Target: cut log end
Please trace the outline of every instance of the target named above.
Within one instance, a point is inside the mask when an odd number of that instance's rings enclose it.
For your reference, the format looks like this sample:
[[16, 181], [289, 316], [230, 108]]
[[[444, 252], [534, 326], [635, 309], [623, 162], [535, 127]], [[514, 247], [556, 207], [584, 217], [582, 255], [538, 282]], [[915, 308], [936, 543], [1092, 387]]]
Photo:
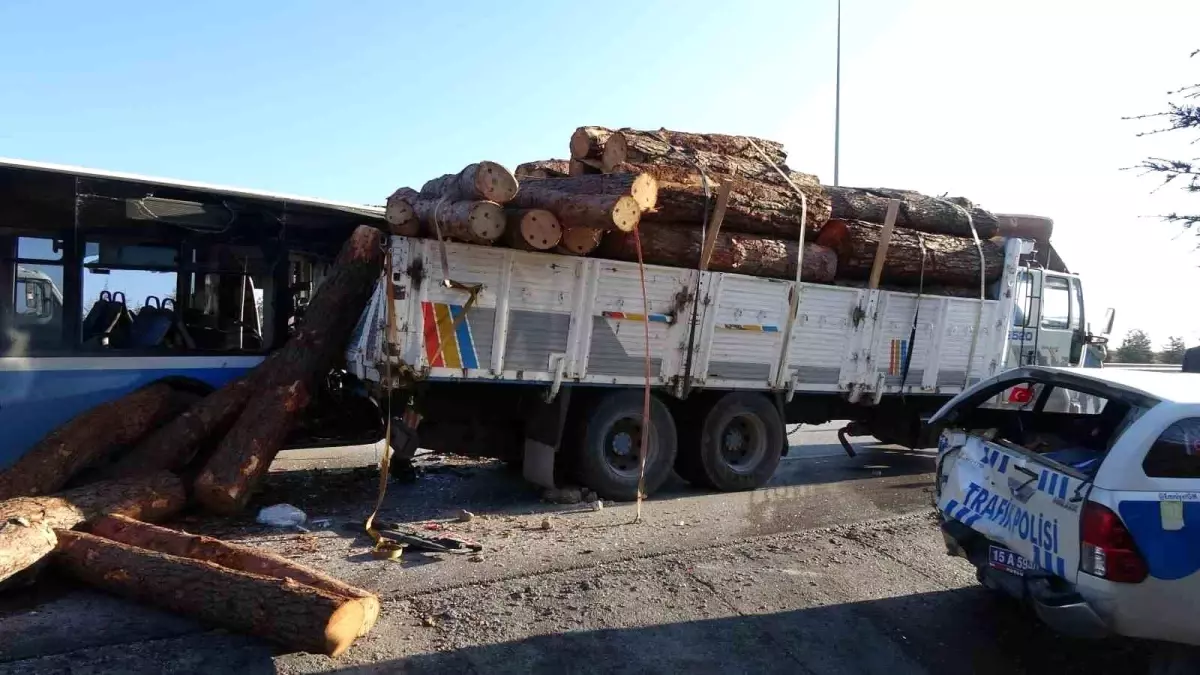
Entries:
[[475, 177], [475, 184], [479, 193], [491, 201], [501, 204], [511, 201], [518, 191], [519, 183], [514, 175], [498, 163], [489, 161], [481, 161], [478, 166]]
[[506, 223], [503, 209], [497, 203], [489, 202], [477, 202], [472, 206], [468, 219], [468, 231], [482, 243], [492, 243], [499, 239], [505, 230]]
[[618, 165], [625, 162], [628, 154], [628, 145], [625, 137], [622, 133], [618, 131], [609, 136], [604, 145], [603, 153], [601, 159], [603, 169], [606, 174]]
[[332, 613], [325, 630], [326, 653], [333, 657], [339, 656], [349, 648], [360, 634], [360, 630], [365, 624], [365, 615], [366, 609], [361, 601], [348, 601]]
[[571, 255], [585, 256], [593, 252], [600, 245], [604, 232], [604, 230], [582, 227], [564, 228], [562, 232], [561, 243], [555, 250], [560, 253]]
[[562, 236], [562, 228], [556, 216], [549, 211], [542, 209], [531, 209], [515, 212], [510, 218], [510, 236], [514, 238], [514, 244], [521, 247], [542, 251], [554, 249], [560, 243]]
[[654, 210], [657, 203], [658, 189], [658, 182], [651, 174], [645, 173], [641, 173], [636, 176], [630, 188], [630, 194], [638, 203], [643, 212]]
[[618, 230], [625, 232], [630, 232], [636, 229], [641, 217], [642, 207], [638, 200], [631, 196], [626, 195], [619, 198], [613, 207], [611, 215], [613, 223]]

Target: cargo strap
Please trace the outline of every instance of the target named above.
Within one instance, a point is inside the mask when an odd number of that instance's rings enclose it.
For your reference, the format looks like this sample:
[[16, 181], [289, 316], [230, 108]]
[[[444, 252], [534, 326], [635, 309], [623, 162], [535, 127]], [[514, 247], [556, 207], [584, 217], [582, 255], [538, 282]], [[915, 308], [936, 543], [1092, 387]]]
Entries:
[[[448, 288], [462, 291], [468, 294], [468, 299], [459, 315], [453, 319], [450, 330], [453, 333], [464, 320], [477, 301], [480, 293], [483, 289], [483, 283], [467, 284], [451, 279], [450, 274], [447, 249], [440, 223], [440, 210], [448, 201], [444, 195], [435, 206], [433, 214], [432, 222], [439, 246], [439, 253], [442, 272], [443, 284]], [[435, 353], [427, 361], [431, 365], [442, 356], [444, 345], [440, 343]]]
[[[364, 529], [374, 542], [372, 555], [378, 558], [389, 559], [399, 559], [405, 545], [382, 535], [374, 526], [374, 522], [385, 499], [390, 471], [392, 424], [392, 395], [390, 391], [387, 396], [384, 447], [379, 465], [380, 470], [376, 501], [373, 510], [364, 523]], [[382, 283], [384, 284], [386, 301], [386, 328], [384, 341], [386, 345], [395, 335], [396, 324], [394, 303], [395, 295], [392, 271], [392, 257], [390, 248], [385, 242], [383, 274]], [[391, 356], [385, 352], [385, 370], [387, 387], [392, 387]]]
[[913, 319], [907, 349], [903, 359], [901, 378], [899, 389], [902, 401], [905, 396], [904, 388], [907, 382], [910, 368], [912, 355], [915, 349], [915, 341], [918, 325], [920, 305], [922, 299], [927, 257], [928, 255], [923, 233], [915, 231], [922, 255], [920, 268], [919, 283], [916, 298]]

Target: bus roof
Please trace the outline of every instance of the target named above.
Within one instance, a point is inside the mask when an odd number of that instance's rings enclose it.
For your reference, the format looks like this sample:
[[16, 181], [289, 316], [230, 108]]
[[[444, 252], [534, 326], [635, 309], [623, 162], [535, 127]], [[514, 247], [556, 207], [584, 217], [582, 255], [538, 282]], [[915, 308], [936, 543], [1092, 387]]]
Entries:
[[339, 211], [355, 215], [381, 219], [385, 210], [381, 207], [357, 204], [242, 188], [209, 184], [198, 182], [147, 176], [129, 173], [102, 170], [28, 160], [0, 157], [0, 168], [10, 168], [61, 174], [81, 177], [120, 181], [199, 191], [211, 194], [293, 204]]

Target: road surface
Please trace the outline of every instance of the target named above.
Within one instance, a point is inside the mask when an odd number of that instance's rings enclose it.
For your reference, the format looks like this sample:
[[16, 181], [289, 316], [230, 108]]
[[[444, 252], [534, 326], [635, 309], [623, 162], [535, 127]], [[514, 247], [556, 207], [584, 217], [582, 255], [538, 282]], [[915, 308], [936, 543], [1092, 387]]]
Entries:
[[[240, 673], [379, 672], [558, 673], [567, 672], [1006, 673], [1143, 672], [1148, 650], [1130, 642], [1089, 643], [1058, 637], [1039, 625], [1031, 614], [980, 589], [966, 564], [946, 556], [930, 514], [932, 455], [864, 444], [854, 460], [844, 455], [830, 426], [805, 428], [790, 437], [794, 445], [769, 487], [751, 493], [721, 494], [695, 490], [677, 481], [644, 505], [642, 521], [634, 525], [635, 505], [557, 505], [541, 502], [537, 492], [500, 464], [448, 458], [425, 458], [426, 472], [416, 484], [392, 483], [379, 520], [442, 528], [484, 544], [483, 556], [429, 556], [407, 552], [401, 561], [377, 560], [360, 528], [377, 490], [373, 448], [291, 452], [279, 459], [257, 506], [287, 501], [306, 510], [311, 532], [271, 530], [245, 519], [186, 518], [179, 526], [275, 550], [379, 593], [385, 607], [378, 627], [340, 659], [276, 652], [265, 642], [216, 630], [50, 579], [23, 593], [0, 596], [0, 673], [236, 672]], [[468, 524], [454, 521], [464, 509], [475, 515]]]

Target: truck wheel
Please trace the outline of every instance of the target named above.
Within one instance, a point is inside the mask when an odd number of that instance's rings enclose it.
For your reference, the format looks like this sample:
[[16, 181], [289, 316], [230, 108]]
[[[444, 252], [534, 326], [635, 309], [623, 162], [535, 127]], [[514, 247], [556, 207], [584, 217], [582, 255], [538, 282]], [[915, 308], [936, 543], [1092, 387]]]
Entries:
[[709, 409], [699, 430], [699, 446], [685, 449], [693, 454], [684, 471], [689, 480], [723, 491], [738, 491], [755, 489], [767, 483], [774, 473], [780, 461], [786, 441], [782, 422], [777, 410], [770, 400], [761, 394], [746, 392], [735, 392], [724, 395]]
[[[578, 479], [606, 500], [627, 501], [636, 500], [639, 477], [639, 446], [641, 439], [644, 395], [640, 391], [613, 392], [596, 404], [584, 419], [578, 459]], [[670, 475], [677, 451], [677, 439], [674, 421], [667, 407], [655, 397], [651, 397], [651, 429], [648, 437], [649, 449], [645, 465], [644, 488], [646, 495], [653, 494]]]

